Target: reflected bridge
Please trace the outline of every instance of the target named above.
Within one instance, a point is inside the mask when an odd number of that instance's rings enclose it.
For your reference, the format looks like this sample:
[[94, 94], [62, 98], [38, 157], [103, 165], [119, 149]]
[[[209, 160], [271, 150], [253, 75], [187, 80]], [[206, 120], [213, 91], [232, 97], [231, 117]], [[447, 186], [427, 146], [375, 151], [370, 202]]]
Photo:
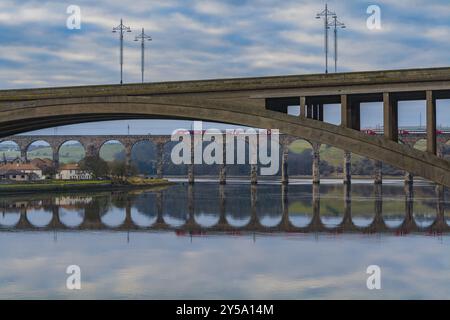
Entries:
[[[341, 234], [389, 234], [402, 235], [412, 233], [437, 234], [450, 233], [450, 227], [446, 221], [445, 214], [444, 187], [435, 187], [436, 204], [434, 210], [436, 214], [429, 224], [424, 225], [414, 216], [414, 192], [412, 186], [404, 186], [404, 213], [389, 217], [383, 215], [383, 185], [373, 185], [373, 217], [367, 225], [357, 224], [357, 218], [352, 213], [351, 185], [344, 185], [344, 194], [338, 199], [331, 199], [342, 204], [342, 218], [334, 224], [327, 223], [327, 214], [331, 209], [322, 207], [320, 191], [323, 186], [313, 185], [311, 199], [311, 216], [302, 227], [293, 222], [289, 207], [289, 187], [284, 185], [275, 187], [281, 189], [279, 203], [281, 207], [277, 216], [277, 222], [269, 226], [264, 222], [260, 212], [267, 207], [263, 199], [258, 199], [258, 186], [249, 186], [250, 204], [247, 221], [239, 225], [233, 222], [229, 212], [234, 210], [233, 203], [237, 200], [229, 201], [225, 185], [218, 186], [219, 197], [213, 205], [215, 221], [207, 226], [197, 219], [196, 208], [201, 200], [195, 190], [196, 186], [189, 185], [186, 191], [187, 198], [174, 205], [173, 195], [164, 191], [148, 192], [138, 191], [128, 194], [122, 192], [104, 193], [115, 205], [114, 214], [123, 216], [123, 220], [113, 224], [104, 217], [110, 207], [104, 200], [95, 201], [91, 194], [77, 197], [60, 197], [45, 200], [9, 199], [0, 201], [0, 232], [52, 232], [110, 231], [163, 232], [174, 232], [180, 235], [214, 235], [227, 234], [231, 235], [250, 234], [306, 234], [310, 233]], [[152, 204], [155, 208], [155, 219], [144, 224], [133, 216], [133, 211], [140, 200], [141, 204]], [[83, 213], [75, 224], [65, 223], [63, 211], [70, 208]], [[43, 215], [46, 211], [50, 216], [47, 221], [39, 225], [33, 222], [30, 213]], [[184, 212], [178, 223], [173, 223], [171, 216], [174, 211]], [[392, 218], [399, 223], [392, 225]], [[269, 203], [273, 203], [274, 199], [268, 199]], [[15, 219], [7, 219], [13, 215]], [[271, 213], [274, 208], [268, 208]], [[172, 191], [179, 194], [179, 190]]]

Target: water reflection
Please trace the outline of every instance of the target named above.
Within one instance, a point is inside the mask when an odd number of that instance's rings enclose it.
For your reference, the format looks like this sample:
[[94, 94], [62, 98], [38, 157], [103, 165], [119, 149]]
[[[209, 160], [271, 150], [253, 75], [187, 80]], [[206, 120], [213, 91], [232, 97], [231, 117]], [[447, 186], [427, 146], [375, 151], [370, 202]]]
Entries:
[[288, 186], [266, 185], [251, 186], [239, 184], [221, 185], [204, 183], [193, 185], [177, 185], [162, 191], [101, 192], [87, 195], [80, 194], [64, 195], [4, 196], [0, 198], [0, 230], [138, 230], [181, 231], [196, 234], [246, 232], [271, 233], [346, 232], [351, 233], [358, 232], [365, 233], [390, 232], [401, 234], [416, 232], [439, 233], [448, 231], [445, 200], [447, 191], [443, 188], [430, 185], [407, 186], [397, 185], [321, 185], [292, 185]]

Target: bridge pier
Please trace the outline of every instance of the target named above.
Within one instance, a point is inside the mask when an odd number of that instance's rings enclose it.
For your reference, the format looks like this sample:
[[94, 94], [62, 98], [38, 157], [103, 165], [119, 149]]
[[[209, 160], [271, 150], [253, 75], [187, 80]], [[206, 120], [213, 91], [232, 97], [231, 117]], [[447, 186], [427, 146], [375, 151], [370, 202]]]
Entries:
[[[226, 183], [226, 143], [223, 143], [223, 162], [220, 166], [219, 173], [219, 184], [221, 185], [225, 185]], [[224, 137], [224, 141], [226, 141], [226, 137]]]
[[256, 185], [258, 180], [257, 178], [258, 166], [257, 164], [252, 164], [251, 167], [251, 183], [252, 185]]
[[157, 214], [157, 218], [156, 223], [161, 225], [165, 224], [163, 213], [164, 207], [163, 203], [164, 199], [163, 200], [164, 196], [162, 191], [158, 191], [156, 194], [156, 202]]
[[350, 228], [353, 226], [352, 217], [352, 207], [351, 188], [352, 188], [351, 184], [345, 184], [344, 187], [344, 215], [342, 223], [342, 227], [346, 228], [344, 227]]
[[28, 161], [27, 156], [27, 151], [26, 147], [20, 147], [20, 156], [22, 160], [26, 162]]
[[158, 179], [162, 179], [163, 177], [163, 166], [164, 148], [164, 143], [159, 142], [159, 143], [156, 144], [157, 154], [157, 163], [156, 174]]
[[193, 185], [189, 185], [188, 188], [188, 215], [186, 223], [192, 226], [196, 224], [195, 217], [195, 190]]
[[312, 198], [313, 216], [310, 225], [313, 229], [315, 228], [319, 228], [322, 224], [320, 216], [320, 185], [318, 184], [313, 184], [312, 189]]
[[221, 185], [225, 185], [226, 183], [226, 164], [221, 164], [219, 171], [219, 184]]
[[435, 96], [431, 90], [427, 90], [426, 93], [426, 110], [427, 118], [426, 116], [427, 126], [427, 152], [436, 155], [437, 153], [437, 145], [436, 122], [436, 101]]
[[289, 149], [288, 148], [287, 143], [283, 143], [282, 146], [282, 162], [281, 166], [282, 172], [282, 176], [281, 180], [282, 184], [287, 184], [289, 183], [288, 170], [288, 153]]
[[392, 94], [385, 92], [383, 95], [383, 118], [384, 132], [384, 136], [391, 141], [398, 142], [398, 100], [394, 98]]
[[414, 175], [409, 172], [406, 172], [405, 170], [404, 181], [405, 185], [412, 185], [414, 180], [413, 176]]
[[312, 145], [313, 149], [313, 153], [312, 170], [312, 175], [313, 175], [312, 179], [314, 184], [319, 184], [320, 182], [320, 150], [321, 144], [319, 143], [313, 143]]
[[52, 154], [53, 164], [54, 168], [59, 168], [59, 150], [54, 148], [52, 148], [53, 150], [53, 156]]
[[188, 182], [189, 184], [193, 184], [195, 183], [194, 170], [194, 139], [191, 134], [191, 161], [189, 165], [188, 163]]
[[132, 147], [126, 147], [125, 150], [125, 175], [128, 176], [130, 175], [131, 163], [131, 159]]
[[347, 151], [344, 151], [344, 156], [343, 175], [343, 183], [346, 184], [351, 184], [351, 152]]
[[377, 160], [375, 160], [374, 163], [374, 183], [377, 184], [382, 184], [382, 162]]

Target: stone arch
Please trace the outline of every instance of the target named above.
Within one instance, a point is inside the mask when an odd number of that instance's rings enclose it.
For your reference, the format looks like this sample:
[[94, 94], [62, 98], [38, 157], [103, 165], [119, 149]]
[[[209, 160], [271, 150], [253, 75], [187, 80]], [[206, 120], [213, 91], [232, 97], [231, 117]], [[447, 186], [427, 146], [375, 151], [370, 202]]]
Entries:
[[[41, 159], [45, 158], [49, 159], [54, 160], [55, 151], [51, 144], [51, 143], [48, 142], [44, 140], [37, 139], [37, 140], [30, 141], [27, 145], [25, 149], [26, 151], [26, 157], [29, 161], [35, 158], [41, 158]], [[38, 147], [36, 149], [30, 150], [31, 145], [36, 145], [36, 143]], [[38, 149], [45, 149], [37, 152], [33, 151]]]
[[344, 150], [339, 149], [335, 147], [326, 144], [322, 144], [319, 150], [320, 158], [320, 172], [321, 176], [326, 177], [331, 177], [336, 178], [342, 175], [343, 170], [344, 154]]
[[312, 176], [312, 164], [313, 156], [312, 158], [313, 147], [311, 142], [305, 139], [297, 139], [288, 144], [288, 173], [290, 177], [297, 176]]
[[[98, 152], [99, 157], [108, 162], [112, 161], [115, 159], [121, 160], [125, 161], [125, 156], [126, 148], [123, 142], [122, 142], [118, 140], [113, 139], [109, 140], [105, 140], [99, 145]], [[121, 145], [116, 147], [112, 145], [118, 145], [120, 144]], [[107, 149], [105, 151], [105, 148], [109, 148]], [[112, 146], [114, 147], [109, 147]]]
[[9, 160], [20, 157], [22, 156], [21, 149], [19, 144], [13, 140], [0, 140], [0, 163], [4, 161], [5, 160]]
[[[77, 163], [86, 157], [87, 152], [85, 147], [81, 141], [75, 140], [69, 139], [71, 140], [66, 140], [61, 142], [57, 148], [58, 158], [59, 156], [59, 162], [64, 163]], [[72, 149], [67, 152], [67, 148]]]
[[[136, 168], [137, 172], [141, 174], [150, 175], [154, 176], [157, 172], [157, 147], [153, 141], [149, 139], [142, 139], [136, 141], [131, 144], [130, 151], [130, 164]], [[138, 157], [138, 152], [145, 155], [143, 159]]]

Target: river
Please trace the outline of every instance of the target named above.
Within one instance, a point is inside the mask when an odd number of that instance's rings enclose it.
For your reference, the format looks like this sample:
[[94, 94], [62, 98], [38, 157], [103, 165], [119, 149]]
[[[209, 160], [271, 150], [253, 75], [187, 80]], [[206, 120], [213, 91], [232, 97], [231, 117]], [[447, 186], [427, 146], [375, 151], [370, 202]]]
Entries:
[[[204, 182], [189, 186], [182, 182], [163, 190], [146, 190], [119, 192], [102, 191], [89, 193], [53, 194], [0, 195], [0, 298], [63, 299], [97, 298], [180, 299], [373, 299], [450, 298], [450, 232], [447, 223], [450, 216], [448, 191], [423, 182], [411, 188], [405, 188], [402, 183], [388, 183], [381, 187], [362, 181], [349, 187], [331, 182], [314, 187], [308, 183], [293, 181], [288, 187], [266, 182], [255, 186], [234, 180], [225, 186]], [[81, 273], [81, 290], [68, 290], [66, 268], [71, 265], [79, 266]], [[373, 264], [380, 267], [381, 290], [369, 290], [366, 283], [369, 276], [366, 269]]]

